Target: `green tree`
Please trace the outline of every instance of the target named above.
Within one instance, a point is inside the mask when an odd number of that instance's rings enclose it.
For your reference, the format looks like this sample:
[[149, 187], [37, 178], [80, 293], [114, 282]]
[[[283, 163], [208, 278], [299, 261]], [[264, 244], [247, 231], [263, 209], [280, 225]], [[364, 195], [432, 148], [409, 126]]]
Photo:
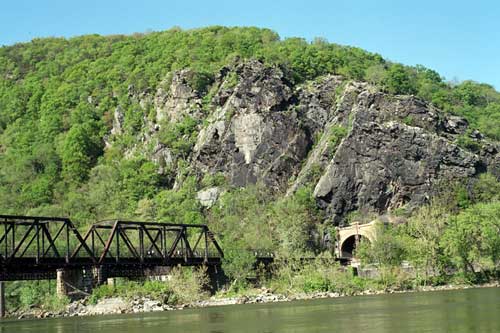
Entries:
[[362, 244], [357, 249], [356, 254], [360, 259], [366, 262], [381, 264], [379, 265], [390, 267], [399, 266], [406, 257], [406, 245], [402, 237], [398, 233], [396, 229], [392, 226], [384, 226], [383, 224], [379, 224], [377, 228], [377, 238], [371, 243], [362, 240]]
[[68, 182], [79, 183], [87, 179], [90, 169], [96, 162], [102, 148], [102, 144], [91, 127], [84, 125], [74, 125], [65, 136], [60, 147], [59, 152], [62, 163], [62, 175]]
[[172, 189], [159, 192], [154, 199], [156, 203], [157, 217], [158, 220], [172, 223], [199, 224], [204, 223], [205, 218], [202, 212], [202, 208], [199, 202], [196, 198], [197, 189], [196, 178], [192, 177], [188, 177], [184, 181], [181, 187], [177, 190]]
[[417, 90], [415, 80], [413, 80], [411, 76], [411, 72], [401, 64], [395, 64], [390, 66], [384, 81], [384, 85], [388, 92], [394, 94], [416, 94]]
[[489, 173], [485, 173], [480, 175], [478, 179], [474, 182], [472, 190], [472, 198], [475, 203], [488, 202], [496, 201], [500, 200], [500, 183], [495, 176]]
[[486, 204], [481, 203], [470, 207], [451, 219], [442, 239], [442, 244], [446, 252], [451, 258], [455, 259], [458, 266], [466, 273], [474, 272], [474, 264], [482, 264], [482, 259], [488, 258], [494, 267], [498, 266], [498, 261], [500, 257], [500, 203], [495, 202]]
[[368, 82], [375, 85], [382, 86], [385, 81], [387, 78], [387, 70], [384, 65], [380, 64], [376, 64], [371, 66], [366, 70], [365, 77]]
[[272, 220], [272, 225], [276, 226], [276, 237], [279, 242], [279, 251], [282, 257], [301, 257], [310, 255], [318, 248], [318, 244], [314, 242], [312, 235], [316, 230], [321, 221], [320, 215], [313, 197], [311, 188], [307, 187], [302, 187], [295, 192], [292, 196], [282, 199], [271, 205], [271, 210], [268, 218]]
[[439, 201], [435, 201], [430, 204], [422, 207], [415, 212], [408, 220], [407, 224], [402, 226], [399, 233], [405, 240], [407, 254], [408, 258], [418, 270], [421, 267], [427, 280], [428, 273], [443, 274], [447, 262], [441, 244], [441, 239], [446, 229], [446, 225], [450, 215], [446, 207], [440, 204]]

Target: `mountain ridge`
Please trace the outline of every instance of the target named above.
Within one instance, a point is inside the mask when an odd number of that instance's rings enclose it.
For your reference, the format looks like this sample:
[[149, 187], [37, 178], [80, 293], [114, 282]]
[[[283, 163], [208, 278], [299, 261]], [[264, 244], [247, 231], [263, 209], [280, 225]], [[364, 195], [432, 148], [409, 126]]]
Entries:
[[6, 212], [71, 216], [83, 224], [120, 213], [120, 217], [198, 221], [206, 219], [207, 209], [196, 198], [198, 192], [217, 187], [216, 193], [261, 182], [277, 196], [291, 195], [302, 186], [312, 187], [317, 206], [325, 215], [323, 219], [341, 225], [355, 211], [373, 211], [380, 214], [429, 202], [439, 182], [460, 183], [466, 187], [485, 171], [499, 178], [500, 96], [491, 86], [467, 81], [455, 86], [445, 83], [438, 73], [420, 66], [410, 67], [392, 63], [375, 54], [318, 40], [310, 43], [298, 38], [282, 39], [269, 29], [210, 27], [186, 31], [175, 29], [152, 34], [128, 36], [85, 36], [69, 39], [41, 39], [0, 49], [0, 193], [1, 209]]

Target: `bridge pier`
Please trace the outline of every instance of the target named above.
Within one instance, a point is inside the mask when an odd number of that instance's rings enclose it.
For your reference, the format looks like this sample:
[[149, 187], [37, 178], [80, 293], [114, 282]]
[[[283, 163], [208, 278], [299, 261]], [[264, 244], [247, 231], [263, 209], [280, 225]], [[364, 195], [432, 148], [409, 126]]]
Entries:
[[92, 268], [92, 272], [94, 280], [94, 282], [93, 280], [95, 286], [99, 286], [104, 284], [107, 279], [107, 276], [105, 270], [102, 266], [95, 266]]
[[91, 293], [93, 288], [99, 280], [99, 275], [95, 268], [84, 268], [82, 269], [58, 269], [56, 275], [56, 292], [59, 297], [66, 296], [72, 299], [78, 299]]
[[116, 283], [116, 278], [110, 277], [111, 278], [107, 278], [107, 285], [111, 287], [114, 287]]
[[209, 265], [206, 272], [208, 276], [209, 280], [210, 288], [214, 292], [222, 288], [227, 281], [227, 277], [222, 269], [221, 265]]

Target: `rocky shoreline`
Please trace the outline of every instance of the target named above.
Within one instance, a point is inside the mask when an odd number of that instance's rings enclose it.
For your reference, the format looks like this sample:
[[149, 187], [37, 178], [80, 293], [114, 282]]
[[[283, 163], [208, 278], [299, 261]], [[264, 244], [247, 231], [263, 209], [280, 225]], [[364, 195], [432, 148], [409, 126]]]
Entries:
[[496, 282], [479, 285], [456, 285], [428, 286], [410, 290], [367, 290], [350, 295], [332, 292], [299, 293], [290, 295], [276, 294], [267, 288], [259, 289], [257, 293], [253, 295], [245, 295], [233, 297], [219, 297], [213, 296], [207, 299], [188, 304], [173, 305], [165, 304], [161, 301], [145, 297], [139, 297], [128, 299], [117, 297], [103, 299], [94, 304], [90, 304], [88, 299], [84, 299], [72, 302], [62, 311], [56, 312], [46, 311], [38, 308], [20, 311], [16, 311], [8, 314], [9, 318], [26, 319], [36, 319], [62, 317], [89, 316], [119, 314], [131, 314], [180, 310], [188, 308], [201, 308], [205, 307], [264, 303], [287, 302], [291, 301], [346, 297], [349, 296], [358, 296], [421, 292], [452, 290], [458, 290], [476, 288], [500, 288], [500, 282]]

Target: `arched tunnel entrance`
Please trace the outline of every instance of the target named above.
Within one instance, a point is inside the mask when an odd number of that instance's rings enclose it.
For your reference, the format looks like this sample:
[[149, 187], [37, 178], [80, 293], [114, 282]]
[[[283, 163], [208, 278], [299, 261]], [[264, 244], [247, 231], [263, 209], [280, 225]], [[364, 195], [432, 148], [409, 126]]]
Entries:
[[344, 241], [341, 245], [341, 249], [340, 253], [342, 258], [353, 258], [356, 249], [360, 242], [369, 242], [369, 239], [361, 235], [357, 234], [350, 236], [344, 240]]

